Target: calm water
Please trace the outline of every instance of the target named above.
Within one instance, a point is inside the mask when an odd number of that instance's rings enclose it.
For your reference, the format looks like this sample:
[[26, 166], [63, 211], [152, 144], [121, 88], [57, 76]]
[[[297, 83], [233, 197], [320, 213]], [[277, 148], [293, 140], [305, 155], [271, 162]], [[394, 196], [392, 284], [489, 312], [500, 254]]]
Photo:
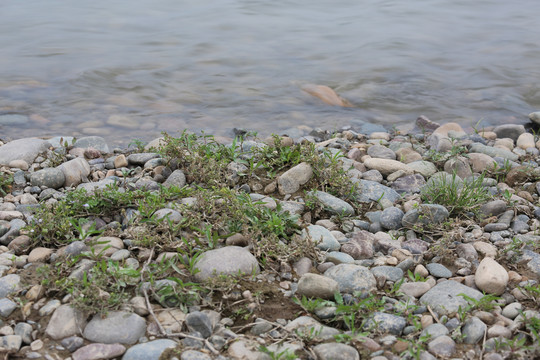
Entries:
[[[407, 1], [373, 0], [286, 0], [280, 1], [244, 0], [198, 1], [182, 0], [94, 1], [34, 0], [1, 0], [0, 5], [0, 124], [0, 137], [64, 135], [102, 135], [113, 143], [124, 144], [135, 138], [149, 140], [165, 130], [171, 133], [186, 128], [227, 136], [233, 127], [245, 127], [266, 135], [302, 125], [335, 128], [345, 125], [379, 124], [387, 127], [408, 125], [421, 113], [436, 121], [457, 121], [465, 126], [507, 123], [526, 123], [528, 112], [540, 110], [540, 1], [534, 0], [411, 0]], [[354, 109], [327, 106], [299, 89], [305, 83], [326, 84], [354, 104]], [[8, 119], [4, 114], [20, 114], [25, 116]]]

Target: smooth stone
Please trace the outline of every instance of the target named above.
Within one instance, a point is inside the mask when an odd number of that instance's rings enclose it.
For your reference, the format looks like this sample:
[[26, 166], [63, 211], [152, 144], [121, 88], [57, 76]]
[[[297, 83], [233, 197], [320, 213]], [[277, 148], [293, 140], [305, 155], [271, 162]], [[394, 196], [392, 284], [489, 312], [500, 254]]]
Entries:
[[516, 302], [506, 305], [502, 311], [502, 315], [512, 320], [516, 318], [522, 310], [523, 309], [523, 305], [519, 302]]
[[281, 195], [291, 194], [297, 192], [300, 188], [303, 185], [309, 181], [313, 175], [313, 170], [311, 166], [307, 163], [300, 163], [279, 176], [277, 180], [278, 186], [279, 191]]
[[418, 298], [425, 294], [425, 293], [431, 289], [431, 285], [427, 282], [423, 282], [419, 281], [421, 282], [413, 282], [403, 283], [400, 288], [399, 291], [404, 293], [405, 295], [412, 296], [416, 298]]
[[493, 169], [496, 163], [494, 159], [490, 156], [486, 154], [480, 153], [472, 152], [468, 154], [469, 161], [471, 168], [474, 173], [481, 173], [485, 171]]
[[399, 170], [402, 170], [409, 174], [413, 173], [413, 171], [408, 164], [405, 164], [399, 161], [387, 159], [369, 158], [364, 160], [364, 164], [367, 168], [372, 169], [378, 170], [384, 177]]
[[162, 186], [168, 187], [175, 186], [179, 188], [185, 187], [186, 183], [186, 177], [183, 171], [178, 169], [173, 171], [165, 181]]
[[525, 133], [525, 128], [523, 125], [513, 124], [503, 124], [495, 127], [493, 130], [497, 135], [497, 138], [501, 139], [502, 138], [509, 138], [515, 141], [518, 139], [521, 134]]
[[367, 153], [367, 154], [373, 158], [396, 160], [396, 153], [392, 150], [391, 149], [381, 145], [373, 145], [368, 148]]
[[370, 270], [376, 278], [380, 276], [384, 276], [387, 280], [391, 281], [396, 282], [402, 279], [404, 274], [403, 270], [399, 268], [391, 266], [387, 266], [383, 265], [384, 266], [377, 266], [370, 269]]
[[65, 181], [65, 176], [61, 169], [55, 168], [46, 168], [35, 172], [31, 174], [30, 181], [33, 186], [40, 186], [38, 187], [44, 186], [48, 188], [58, 189], [64, 185]]
[[402, 221], [404, 214], [402, 210], [396, 207], [391, 207], [386, 208], [382, 212], [380, 218], [380, 222], [383, 228], [390, 230], [396, 230], [402, 227]]
[[427, 270], [429, 271], [432, 276], [439, 278], [449, 278], [452, 276], [452, 272], [447, 268], [443, 265], [438, 263], [431, 263], [426, 265]]
[[341, 246], [329, 230], [319, 225], [310, 225], [302, 231], [302, 240], [309, 239], [316, 245], [317, 249], [318, 248], [323, 251], [338, 251]]
[[452, 315], [458, 312], [459, 308], [465, 308], [469, 303], [459, 294], [463, 294], [477, 300], [481, 299], [484, 295], [479, 291], [452, 280], [447, 280], [439, 283], [432, 288], [420, 298], [420, 303], [429, 306], [440, 315]]
[[83, 158], [76, 158], [60, 165], [56, 168], [63, 172], [65, 179], [63, 186], [66, 187], [77, 186], [90, 175], [90, 166], [87, 161]]
[[146, 333], [146, 324], [145, 319], [136, 314], [124, 311], [110, 311], [104, 319], [101, 315], [95, 315], [85, 328], [82, 336], [89, 341], [108, 344], [120, 343], [121, 344], [134, 344]]
[[123, 168], [128, 166], [128, 162], [125, 155], [124, 154], [120, 154], [114, 158], [113, 165], [114, 163], [114, 168], [119, 169], [119, 168]]
[[412, 169], [415, 173], [417, 173], [421, 175], [425, 178], [429, 178], [430, 177], [437, 172], [437, 167], [432, 163], [428, 161], [421, 160], [419, 161], [415, 161], [407, 164], [411, 170]]
[[308, 195], [314, 196], [323, 206], [326, 210], [333, 214], [344, 216], [354, 216], [354, 209], [351, 205], [344, 201], [326, 192], [320, 191], [315, 190], [308, 193]]
[[428, 343], [428, 349], [433, 355], [438, 356], [444, 358], [449, 358], [455, 354], [456, 350], [456, 344], [453, 339], [448, 336], [440, 336], [433, 340]]
[[49, 315], [55, 311], [59, 306], [60, 308], [61, 302], [58, 300], [54, 299], [49, 301], [44, 305], [44, 306], [40, 308], [38, 312], [40, 316], [44, 317]]
[[517, 161], [520, 157], [507, 149], [496, 148], [488, 146], [478, 143], [473, 143], [470, 147], [469, 151], [472, 152], [483, 153], [492, 157], [499, 157], [513, 161]]
[[127, 350], [121, 360], [159, 360], [161, 355], [169, 348], [174, 348], [178, 345], [175, 341], [167, 339], [160, 339], [138, 344], [131, 347]]
[[463, 342], [467, 344], [476, 344], [480, 342], [483, 338], [487, 328], [486, 324], [481, 321], [480, 319], [474, 316], [466, 320], [462, 329], [462, 333], [464, 337]]
[[508, 284], [509, 278], [508, 272], [496, 261], [492, 258], [486, 256], [480, 263], [475, 274], [475, 285], [481, 290], [489, 294], [499, 295], [503, 294]]
[[137, 166], [144, 166], [144, 164], [150, 160], [155, 159], [160, 157], [161, 156], [157, 153], [134, 153], [136, 154], [132, 154], [128, 155], [127, 160], [130, 165]]
[[522, 133], [518, 138], [517, 137], [516, 146], [520, 148], [525, 150], [529, 148], [534, 148], [535, 144], [534, 135], [530, 133]]
[[350, 264], [339, 264], [330, 268], [324, 272], [324, 276], [328, 277], [338, 282], [340, 292], [354, 294], [355, 292], [368, 293], [376, 289], [376, 281], [374, 275], [366, 267]]
[[360, 359], [360, 357], [357, 350], [352, 346], [340, 343], [327, 343], [323, 344], [320, 344], [313, 347], [313, 351], [317, 356], [317, 360], [333, 360], [337, 359], [358, 360]]
[[182, 360], [212, 360], [212, 357], [205, 353], [199, 351], [193, 350], [184, 350], [181, 355], [180, 358]]
[[249, 251], [244, 248], [236, 246], [227, 246], [222, 248], [206, 251], [199, 258], [196, 267], [199, 271], [194, 277], [196, 281], [200, 282], [220, 274], [229, 275], [236, 275], [240, 273], [249, 274], [258, 274], [260, 270], [257, 259]]
[[32, 164], [38, 155], [44, 152], [49, 148], [50, 144], [49, 142], [41, 139], [33, 138], [24, 138], [9, 142], [0, 147], [0, 165], [9, 165], [10, 162], [16, 160], [23, 160], [28, 164]]
[[334, 299], [334, 294], [339, 292], [339, 284], [334, 280], [328, 277], [316, 274], [306, 273], [299, 279], [297, 292], [299, 295], [303, 295], [309, 298], [320, 298], [332, 300]]
[[384, 179], [383, 175], [377, 170], [369, 170], [363, 173], [362, 174], [362, 179], [379, 183], [381, 183]]
[[396, 160], [398, 160], [406, 164], [408, 164], [417, 161], [421, 161], [422, 159], [422, 155], [410, 147], [403, 147], [395, 151], [396, 155]]
[[504, 223], [496, 222], [498, 223], [490, 223], [485, 225], [484, 227], [484, 231], [487, 232], [499, 232], [505, 230], [509, 228], [509, 225]]
[[107, 344], [95, 343], [84, 346], [80, 348], [72, 354], [72, 360], [90, 360], [111, 359], [120, 356], [125, 353], [126, 349], [123, 345], [119, 344]]
[[488, 202], [484, 204], [479, 208], [479, 212], [478, 214], [480, 218], [485, 218], [493, 216], [498, 216], [506, 211], [506, 206], [507, 208], [506, 202], [503, 200], [494, 200]]
[[454, 174], [454, 173], [462, 179], [472, 176], [472, 171], [469, 165], [468, 159], [462, 156], [458, 156], [449, 159], [445, 162], [444, 167], [444, 171], [450, 174]]
[[435, 324], [432, 324], [427, 327], [421, 332], [420, 337], [430, 336], [431, 339], [434, 339], [440, 336], [445, 336], [449, 334], [449, 331], [447, 327], [442, 324], [437, 323], [433, 323]]
[[76, 140], [74, 144], [73, 143], [74, 148], [93, 148], [98, 150], [102, 153], [106, 154], [110, 152], [107, 144], [104, 138], [97, 136], [87, 136]]
[[388, 333], [394, 335], [401, 335], [401, 334], [407, 323], [407, 320], [403, 317], [391, 314], [380, 312], [375, 312], [373, 316], [369, 317], [364, 326], [364, 329], [374, 330], [381, 333]]
[[326, 258], [325, 261], [335, 263], [333, 264], [350, 263], [354, 263], [355, 259], [351, 256], [350, 255], [343, 252], [333, 251], [326, 254]]
[[120, 183], [120, 179], [116, 177], [109, 177], [97, 182], [95, 182], [83, 183], [78, 185], [76, 189], [84, 189], [88, 194], [92, 194], [97, 190], [103, 190], [107, 188], [108, 186], [112, 186], [115, 184]]
[[81, 331], [86, 327], [86, 316], [82, 311], [72, 308], [70, 305], [66, 304], [58, 307], [53, 314], [47, 326], [45, 333], [54, 340], [59, 340], [68, 337], [81, 334]]

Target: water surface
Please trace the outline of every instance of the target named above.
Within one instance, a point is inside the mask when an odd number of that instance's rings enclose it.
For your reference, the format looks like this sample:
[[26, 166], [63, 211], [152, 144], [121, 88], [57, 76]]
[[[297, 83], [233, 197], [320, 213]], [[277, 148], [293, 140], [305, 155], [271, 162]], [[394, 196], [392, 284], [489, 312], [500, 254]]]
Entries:
[[[264, 134], [287, 131], [298, 126], [337, 128], [346, 125], [378, 124], [387, 127], [410, 125], [421, 113], [438, 122], [456, 121], [466, 126], [527, 122], [527, 113], [540, 110], [540, 28], [537, 23], [540, 1], [464, 0], [324, 0], [302, 1], [222, 0], [218, 1], [162, 0], [69, 2], [58, 0], [3, 0], [0, 5], [0, 124], [3, 114], [21, 114], [0, 125], [0, 137], [71, 135], [102, 135], [113, 143], [124, 144], [135, 138], [149, 140], [163, 131], [174, 133], [184, 128], [228, 136], [233, 127], [244, 127]], [[330, 107], [300, 90], [307, 83], [328, 85], [354, 104], [353, 108]]]

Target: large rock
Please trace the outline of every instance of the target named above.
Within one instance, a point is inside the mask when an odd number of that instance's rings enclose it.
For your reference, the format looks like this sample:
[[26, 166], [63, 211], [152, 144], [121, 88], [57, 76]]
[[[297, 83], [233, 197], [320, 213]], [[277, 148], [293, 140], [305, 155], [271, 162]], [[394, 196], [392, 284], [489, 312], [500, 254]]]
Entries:
[[84, 180], [86, 180], [90, 173], [90, 166], [87, 161], [83, 158], [75, 158], [56, 167], [61, 170], [65, 177], [64, 187], [68, 187], [75, 186], [79, 185]]
[[56, 309], [49, 322], [45, 331], [48, 336], [55, 340], [59, 340], [68, 337], [81, 334], [86, 325], [86, 316], [82, 311], [72, 308], [70, 305], [66, 304], [60, 306]]
[[468, 304], [467, 300], [459, 294], [463, 294], [477, 300], [481, 299], [484, 295], [479, 291], [452, 280], [447, 280], [439, 283], [431, 289], [420, 298], [420, 303], [430, 306], [435, 311], [440, 315], [452, 315], [458, 312], [459, 308], [465, 308]]
[[109, 312], [104, 318], [100, 315], [95, 315], [85, 328], [83, 334], [84, 338], [90, 341], [108, 344], [120, 343], [121, 344], [135, 344], [146, 333], [146, 323], [144, 319], [138, 315], [133, 313], [122, 311]]
[[503, 294], [509, 281], [509, 276], [507, 271], [496, 261], [489, 257], [485, 257], [481, 262], [476, 271], [475, 276], [475, 283], [478, 288], [486, 293], [497, 295]]
[[312, 178], [313, 172], [311, 165], [307, 163], [301, 163], [287, 171], [280, 176], [277, 181], [278, 185], [279, 192], [283, 195], [290, 194], [297, 192], [300, 188], [300, 186], [306, 183]]
[[368, 293], [376, 289], [376, 281], [374, 276], [367, 267], [350, 264], [340, 264], [335, 266], [334, 266], [325, 271], [324, 275], [338, 282], [340, 292], [354, 294], [355, 292]]
[[219, 274], [230, 275], [236, 275], [240, 273], [249, 274], [258, 274], [260, 270], [257, 260], [249, 251], [242, 247], [234, 246], [228, 246], [221, 248], [207, 251], [201, 255], [195, 267], [200, 271], [195, 276], [195, 280], [200, 282]]
[[32, 164], [37, 156], [41, 153], [46, 151], [51, 146], [49, 142], [41, 139], [33, 138], [25, 138], [12, 141], [0, 147], [0, 165], [8, 165], [11, 161], [18, 160], [24, 160], [28, 164]]
[[339, 291], [338, 283], [334, 280], [325, 276], [309, 273], [307, 273], [302, 276], [298, 282], [298, 288], [297, 292], [299, 295], [303, 295], [309, 298], [313, 298], [334, 299], [334, 294]]

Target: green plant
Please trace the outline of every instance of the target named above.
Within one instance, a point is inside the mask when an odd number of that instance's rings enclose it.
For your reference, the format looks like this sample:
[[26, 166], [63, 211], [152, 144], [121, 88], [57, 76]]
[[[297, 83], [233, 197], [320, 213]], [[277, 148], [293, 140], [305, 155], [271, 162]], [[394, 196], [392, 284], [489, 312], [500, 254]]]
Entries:
[[414, 273], [410, 270], [407, 270], [407, 274], [409, 278], [412, 282], [425, 282], [427, 279], [418, 274]]
[[0, 172], [0, 195], [3, 196], [7, 195], [11, 188], [12, 182], [13, 184], [13, 179], [12, 175], [5, 172]]
[[501, 299], [501, 298], [491, 294], [484, 294], [480, 299], [476, 299], [466, 295], [466, 294], [461, 293], [457, 295], [462, 297], [466, 300], [468, 304], [463, 308], [460, 306], [458, 310], [458, 315], [461, 320], [465, 320], [467, 316], [471, 314], [472, 311], [477, 310], [491, 312], [498, 304], [495, 302]]
[[259, 348], [260, 351], [269, 355], [272, 360], [293, 360], [298, 358], [291, 350], [287, 348], [280, 352], [276, 351], [272, 351], [266, 347], [262, 345]]
[[483, 185], [484, 177], [484, 173], [470, 181], [461, 181], [454, 172], [450, 179], [443, 177], [422, 189], [421, 196], [423, 201], [442, 205], [446, 207], [452, 215], [456, 215], [466, 212], [476, 212], [480, 206], [491, 198], [487, 190]]

